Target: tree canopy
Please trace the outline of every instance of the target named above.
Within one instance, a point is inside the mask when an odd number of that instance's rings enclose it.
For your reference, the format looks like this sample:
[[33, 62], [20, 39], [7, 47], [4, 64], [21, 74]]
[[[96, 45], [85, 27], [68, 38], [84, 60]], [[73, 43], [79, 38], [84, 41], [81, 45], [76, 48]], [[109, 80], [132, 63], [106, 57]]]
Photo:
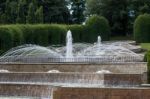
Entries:
[[69, 9], [68, 9], [66, 0], [1, 0], [0, 3], [0, 23], [7, 24], [18, 23], [37, 23], [37, 21], [35, 22], [35, 17], [33, 16], [38, 16], [38, 23], [41, 23], [42, 20], [42, 23], [69, 23], [70, 14]]
[[107, 18], [109, 21], [111, 27], [112, 33], [112, 35], [128, 35], [126, 34], [132, 32], [133, 27], [133, 23], [136, 18], [139, 14], [148, 13], [150, 13], [150, 1], [148, 0], [87, 0], [86, 5], [87, 9], [86, 10], [86, 14], [89, 15], [96, 14], [101, 15]]

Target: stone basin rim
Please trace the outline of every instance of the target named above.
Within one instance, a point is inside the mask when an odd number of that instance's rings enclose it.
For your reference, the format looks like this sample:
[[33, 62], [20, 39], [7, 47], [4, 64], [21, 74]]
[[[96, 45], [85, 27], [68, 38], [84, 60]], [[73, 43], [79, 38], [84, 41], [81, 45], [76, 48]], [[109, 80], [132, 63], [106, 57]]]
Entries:
[[[110, 73], [106, 74], [108, 73], [100, 74], [102, 73], [98, 73], [94, 72], [96, 73], [92, 72], [82, 72], [84, 73], [80, 72], [63, 72], [55, 73], [41, 72], [13, 72], [9, 71], [11, 72], [0, 72], [0, 74], [46, 74], [44, 75], [49, 74], [57, 74], [55, 75], [60, 74], [69, 74], [67, 75], [72, 74], [70, 75], [75, 74], [85, 74], [98, 75], [126, 75], [127, 73]], [[130, 76], [130, 74], [133, 75], [137, 75], [142, 73], [128, 73]], [[145, 73], [144, 71], [143, 73]]]
[[90, 88], [95, 89], [132, 89], [130, 90], [134, 89], [132, 90], [137, 89], [146, 89], [144, 90], [148, 89], [149, 91], [150, 87], [146, 86], [143, 85], [145, 84], [141, 84], [141, 86], [128, 87], [124, 87], [120, 86], [119, 88], [119, 86], [115, 87], [116, 86], [112, 87], [105, 87], [107, 86], [98, 87], [101, 85], [97, 85], [87, 86], [89, 87], [85, 86], [73, 86], [75, 87], [69, 86], [58, 84], [57, 85], [55, 84], [41, 83], [25, 83], [21, 82], [15, 83], [17, 82], [11, 83], [13, 82], [6, 82], [8, 83], [4, 82], [0, 82], [0, 87], [1, 85], [5, 85], [12, 86], [10, 85], [15, 86], [46, 86], [52, 88], [64, 88], [79, 89], [84, 89], [82, 88], [87, 89], [92, 89]]
[[147, 64], [147, 62], [114, 62], [102, 63], [94, 62], [90, 63], [86, 62], [80, 62], [82, 63], [78, 62], [80, 63], [73, 62], [69, 62], [59, 63], [12, 63], [14, 62], [10, 63], [4, 62], [0, 62], [0, 65], [77, 65], [75, 64], [80, 65], [104, 65], [102, 64], [107, 65], [107, 64], [110, 65], [108, 64], [115, 65], [115, 64], [117, 65], [121, 64], [119, 65], [128, 64]]

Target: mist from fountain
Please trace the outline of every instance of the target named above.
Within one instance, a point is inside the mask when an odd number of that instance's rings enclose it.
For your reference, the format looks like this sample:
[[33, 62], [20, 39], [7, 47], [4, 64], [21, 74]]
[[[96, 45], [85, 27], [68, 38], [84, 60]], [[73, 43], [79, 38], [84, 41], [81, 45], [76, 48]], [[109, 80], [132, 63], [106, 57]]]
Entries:
[[66, 43], [66, 58], [73, 58], [73, 46], [72, 41], [73, 43], [72, 34], [70, 30], [67, 32]]

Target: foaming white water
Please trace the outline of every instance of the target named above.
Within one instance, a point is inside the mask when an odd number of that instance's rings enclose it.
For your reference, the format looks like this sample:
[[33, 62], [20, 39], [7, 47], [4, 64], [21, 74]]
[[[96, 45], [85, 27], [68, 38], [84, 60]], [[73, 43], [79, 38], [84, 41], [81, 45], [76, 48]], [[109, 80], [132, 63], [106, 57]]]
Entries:
[[49, 70], [48, 73], [60, 73], [60, 71], [58, 70]]
[[95, 73], [100, 74], [110, 74], [111, 72], [107, 70], [100, 70], [102, 71], [98, 71]]
[[2, 70], [4, 69], [0, 70], [0, 73], [7, 73], [11, 71], [6, 70]]
[[73, 58], [73, 48], [72, 41], [73, 43], [72, 34], [70, 30], [67, 32], [66, 43], [66, 58]]

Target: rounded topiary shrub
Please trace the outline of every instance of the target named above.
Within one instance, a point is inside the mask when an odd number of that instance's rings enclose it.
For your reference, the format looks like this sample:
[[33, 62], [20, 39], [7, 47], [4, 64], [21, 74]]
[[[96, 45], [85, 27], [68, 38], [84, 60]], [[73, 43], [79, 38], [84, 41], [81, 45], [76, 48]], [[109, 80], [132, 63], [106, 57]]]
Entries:
[[90, 38], [88, 39], [92, 39], [89, 41], [95, 41], [96, 38], [98, 38], [96, 37], [100, 35], [101, 36], [103, 41], [109, 40], [110, 34], [110, 27], [107, 19], [101, 16], [95, 15], [91, 16], [86, 22], [86, 24], [88, 31], [87, 36], [88, 34]]
[[134, 28], [134, 39], [139, 43], [144, 42], [142, 43], [150, 42], [150, 14], [144, 14], [139, 16], [138, 16], [136, 20], [135, 19]]

